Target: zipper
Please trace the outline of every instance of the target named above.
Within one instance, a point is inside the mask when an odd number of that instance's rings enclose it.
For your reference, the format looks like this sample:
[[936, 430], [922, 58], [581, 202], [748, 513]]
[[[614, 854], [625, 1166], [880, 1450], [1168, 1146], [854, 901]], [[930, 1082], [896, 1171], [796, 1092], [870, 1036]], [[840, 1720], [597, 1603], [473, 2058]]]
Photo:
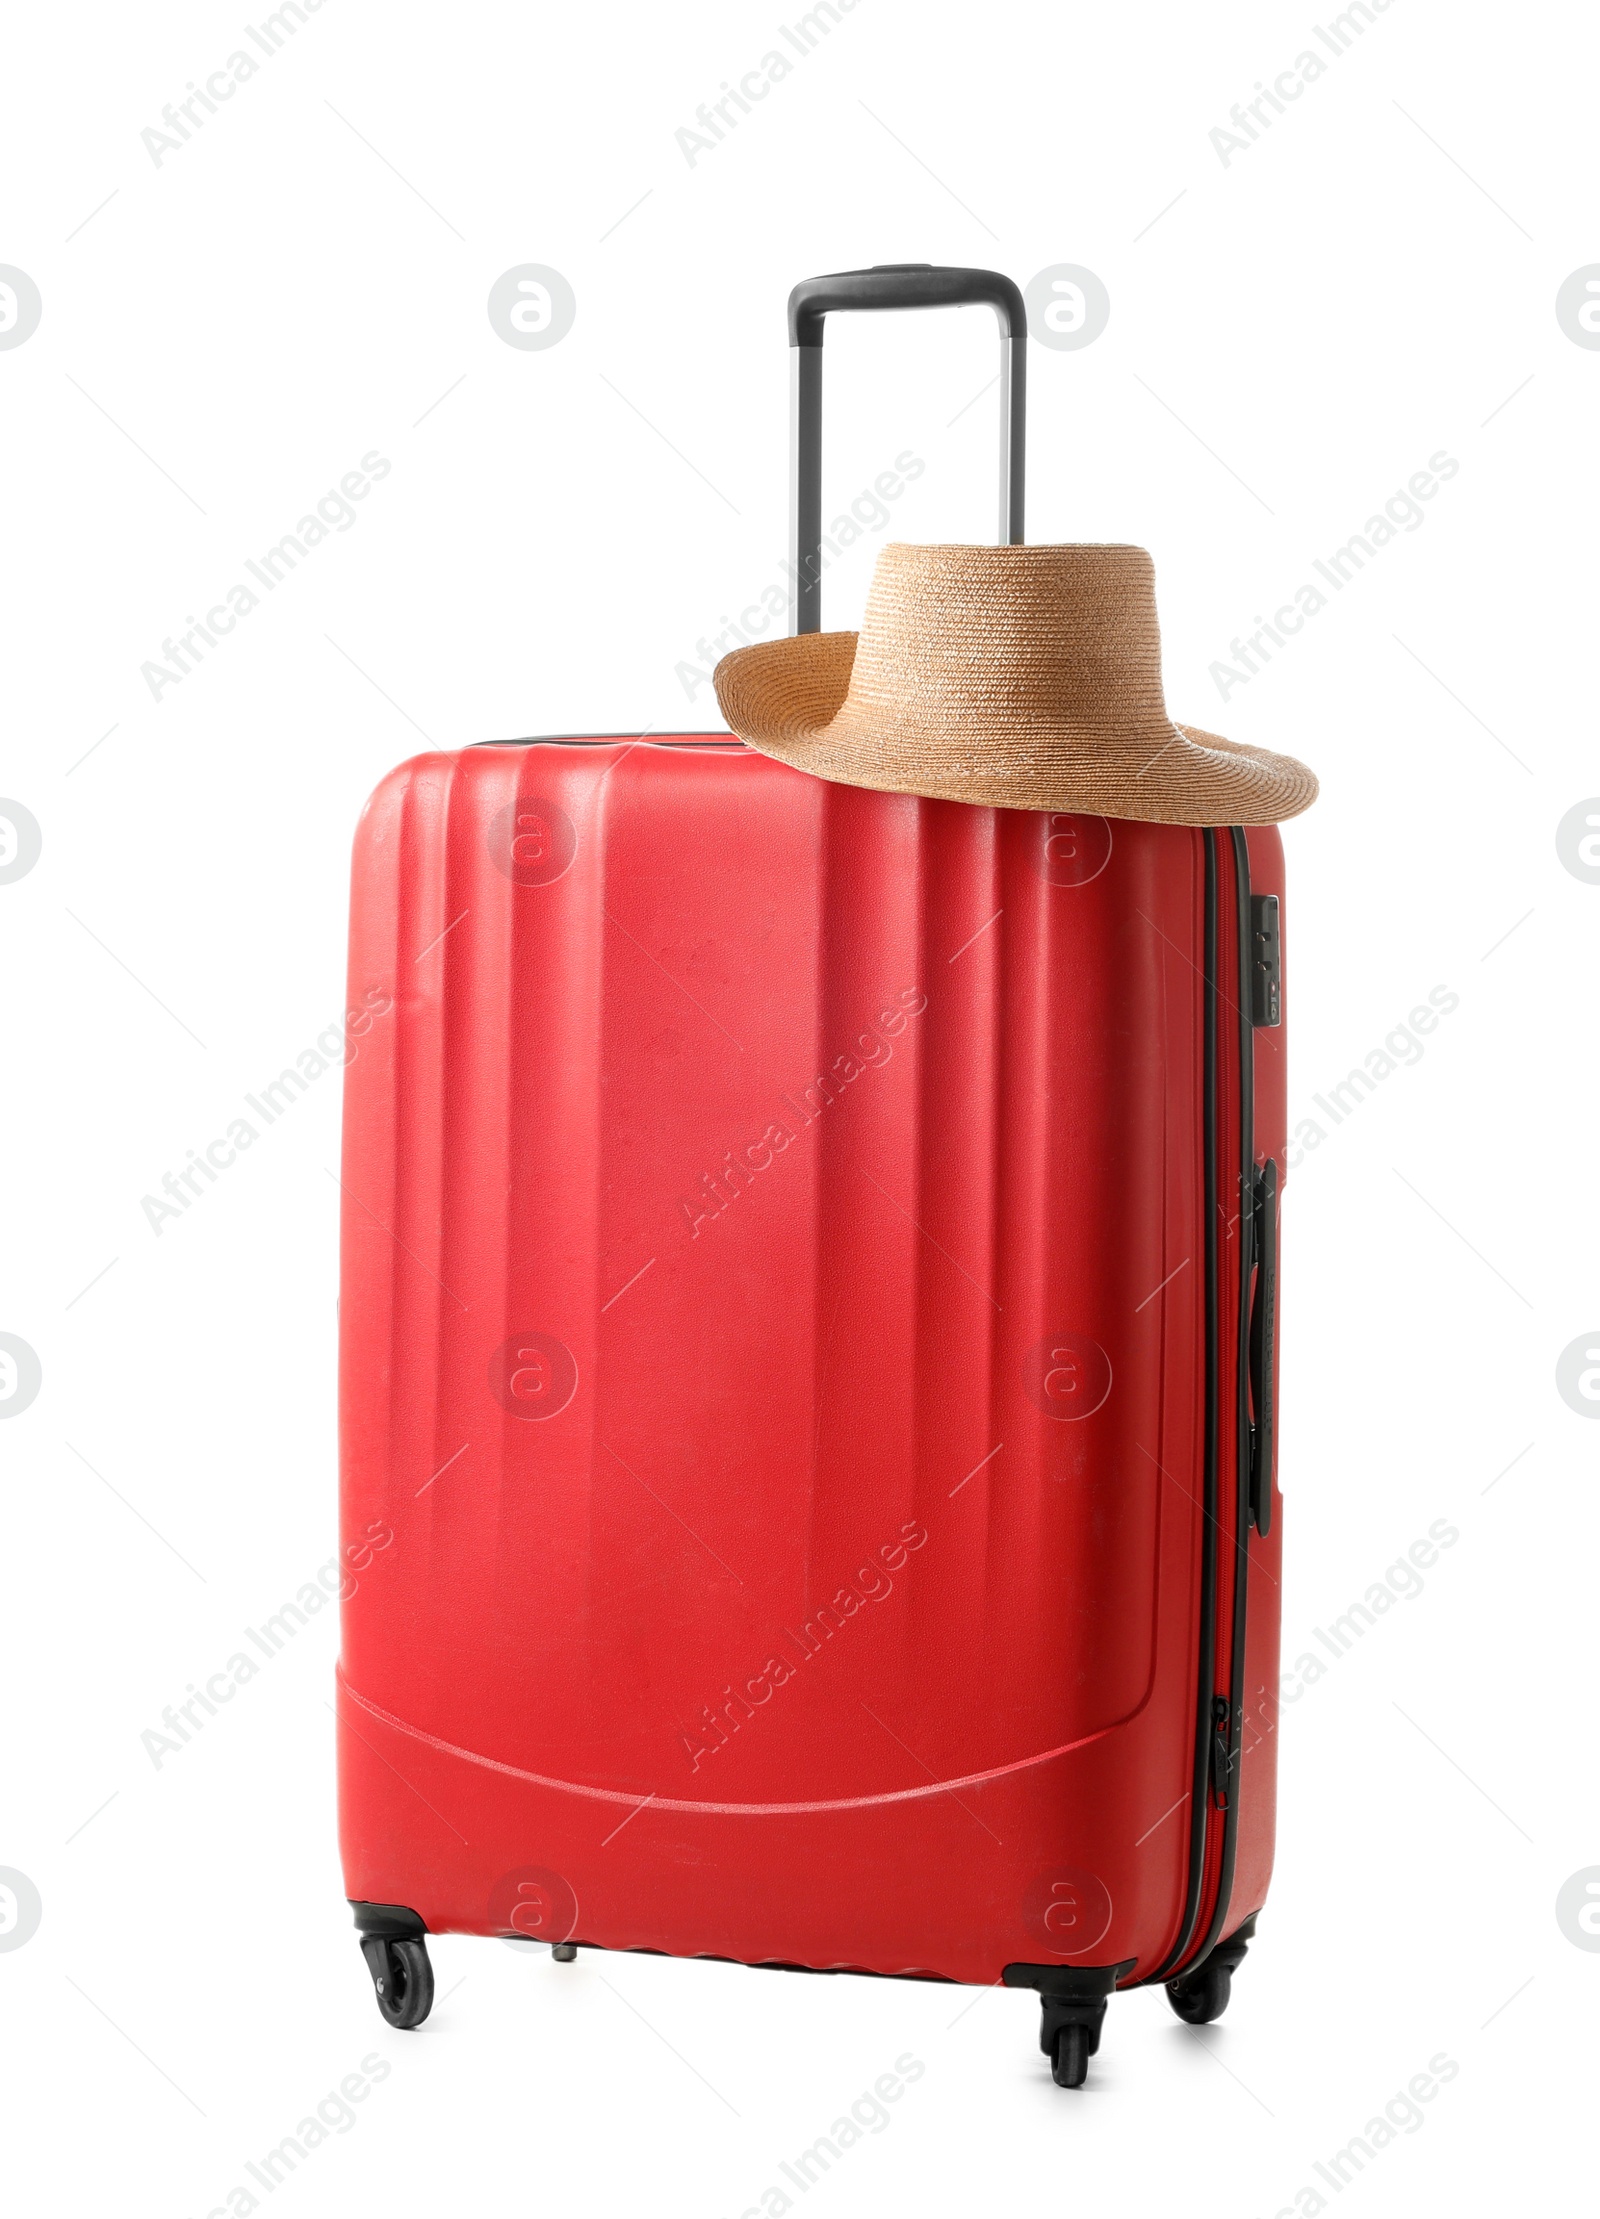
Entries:
[[1215, 1635], [1218, 1540], [1218, 1474], [1220, 1439], [1218, 1195], [1217, 1188], [1218, 1059], [1217, 1055], [1219, 879], [1217, 843], [1211, 830], [1200, 832], [1203, 854], [1202, 1030], [1203, 1259], [1204, 1288], [1204, 1390], [1201, 1565], [1198, 1672], [1200, 1684], [1189, 1807], [1189, 1854], [1184, 1907], [1176, 1938], [1166, 1957], [1143, 1980], [1153, 1982], [1169, 1978], [1192, 1944], [1204, 1894], [1215, 1730], [1209, 1691], [1215, 1682]]
[[[1241, 1740], [1253, 1449], [1249, 1367], [1255, 1200], [1253, 1043], [1258, 920], [1251, 903], [1248, 848], [1242, 827], [1205, 834], [1205, 903], [1203, 975], [1206, 1357], [1202, 1567], [1195, 1765], [1191, 1796], [1189, 1876], [1179, 1934], [1163, 1960], [1137, 1984], [1153, 1984], [1198, 1966], [1223, 1937], [1236, 1858], [1238, 1806], [1234, 1775]], [[1239, 1256], [1238, 1315], [1229, 1333], [1222, 1330], [1218, 1244], [1220, 1068], [1217, 1027], [1222, 1009], [1234, 1013], [1238, 1020], [1239, 1120], [1236, 1143]], [[1224, 1394], [1233, 1396], [1236, 1449], [1229, 1479], [1234, 1498], [1232, 1607], [1226, 1648], [1217, 1620], [1218, 1542], [1221, 1487], [1221, 1416]], [[1231, 837], [1236, 925], [1232, 987], [1222, 989], [1219, 976], [1220, 898], [1224, 839]], [[1194, 1938], [1213, 1872], [1217, 1880], [1212, 1916], [1197, 1947]], [[1216, 1688], [1226, 1664], [1229, 1692]], [[1276, 996], [1271, 1003], [1269, 1022], [1277, 1022]]]
[[[1254, 1469], [1250, 1365], [1253, 1266], [1256, 1259], [1258, 1174], [1254, 1156], [1254, 1001], [1252, 990], [1253, 913], [1247, 841], [1242, 827], [1231, 828], [1235, 867], [1240, 1114], [1238, 1140], [1240, 1247], [1236, 1334], [1231, 1368], [1235, 1410], [1234, 1507], [1234, 1577], [1228, 1695], [1214, 1697], [1214, 1712], [1226, 1706], [1227, 1785], [1231, 1788], [1242, 1736], [1249, 1557]], [[1198, 1966], [1225, 1937], [1236, 1861], [1239, 1796], [1229, 1792], [1222, 1808], [1222, 1833], [1214, 1908], [1203, 1940], [1185, 1970]]]

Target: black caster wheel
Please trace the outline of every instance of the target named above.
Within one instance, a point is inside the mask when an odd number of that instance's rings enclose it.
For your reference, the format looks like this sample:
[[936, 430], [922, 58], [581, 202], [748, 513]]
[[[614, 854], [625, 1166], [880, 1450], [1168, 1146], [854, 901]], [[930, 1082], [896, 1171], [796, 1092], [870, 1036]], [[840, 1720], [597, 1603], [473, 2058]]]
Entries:
[[379, 2010], [386, 2023], [397, 2029], [408, 2030], [421, 2026], [429, 2014], [434, 1996], [434, 1980], [425, 1940], [366, 1936], [360, 1945], [372, 1977]]
[[1250, 1943], [1255, 1939], [1256, 1920], [1253, 1914], [1227, 1938], [1215, 1947], [1201, 1965], [1166, 1983], [1167, 1996], [1176, 2015], [1190, 2025], [1209, 2024], [1222, 2016], [1230, 2000], [1232, 1976], [1246, 1957]]
[[1090, 2029], [1079, 2024], [1066, 2024], [1058, 2030], [1052, 2062], [1053, 2079], [1059, 2087], [1080, 2088], [1086, 2081], [1091, 2050]]
[[576, 1943], [564, 1942], [552, 1946], [552, 1958], [559, 1963], [569, 1963], [576, 1960], [578, 1952]]
[[1085, 2085], [1089, 2061], [1099, 2049], [1106, 2008], [1114, 1972], [1106, 1972], [1101, 1994], [1086, 1988], [1073, 1992], [1062, 1987], [1041, 1991], [1040, 2047], [1050, 2063], [1055, 2084], [1072, 2089]]
[[1228, 2006], [1231, 1992], [1231, 1968], [1213, 1955], [1193, 1972], [1167, 1983], [1166, 1991], [1171, 2007], [1180, 2019], [1191, 2025], [1205, 2025], [1220, 2018]]

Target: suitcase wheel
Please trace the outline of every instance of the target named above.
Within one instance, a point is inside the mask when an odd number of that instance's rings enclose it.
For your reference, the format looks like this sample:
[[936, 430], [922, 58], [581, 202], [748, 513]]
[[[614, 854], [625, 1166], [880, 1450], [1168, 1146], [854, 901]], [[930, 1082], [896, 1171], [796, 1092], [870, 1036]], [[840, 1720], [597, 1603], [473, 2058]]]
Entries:
[[552, 1957], [554, 1961], [564, 1963], [575, 1961], [578, 1953], [576, 1943], [564, 1942], [552, 1946]]
[[1219, 2018], [1227, 2008], [1231, 1992], [1231, 1972], [1212, 1957], [1193, 1973], [1168, 1983], [1166, 1990], [1172, 2009], [1186, 2023], [1197, 2025], [1207, 2024]]
[[370, 1935], [362, 1937], [361, 1948], [372, 1978], [380, 2014], [390, 2026], [406, 2031], [420, 2026], [430, 2013], [434, 1994], [433, 1974], [424, 1939], [397, 1939]]
[[1051, 2063], [1052, 2077], [1057, 2085], [1070, 2088], [1083, 2087], [1087, 2078], [1089, 2060], [1098, 2052], [1106, 2010], [1106, 1996], [1041, 1992], [1040, 2047]]
[[1053, 2078], [1058, 2087], [1079, 2088], [1086, 2082], [1091, 2047], [1090, 2029], [1080, 2024], [1068, 2024], [1060, 2027], [1057, 2033], [1052, 2063]]
[[1254, 1938], [1255, 1924], [1253, 1917], [1231, 1937], [1219, 1944], [1199, 1966], [1166, 1983], [1166, 1991], [1173, 2010], [1186, 2024], [1205, 2025], [1221, 2017], [1230, 2001], [1232, 1975], [1246, 1956], [1249, 1941]]

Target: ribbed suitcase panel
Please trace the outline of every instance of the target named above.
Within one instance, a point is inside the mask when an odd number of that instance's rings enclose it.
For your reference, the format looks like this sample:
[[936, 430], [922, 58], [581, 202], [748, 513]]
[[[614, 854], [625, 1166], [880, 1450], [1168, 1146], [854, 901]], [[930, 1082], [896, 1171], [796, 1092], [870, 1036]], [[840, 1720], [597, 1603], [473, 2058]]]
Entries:
[[[351, 986], [393, 998], [348, 1074], [342, 1435], [346, 1529], [385, 1519], [394, 1532], [345, 1610], [345, 1794], [346, 1860], [446, 1922], [491, 1929], [490, 1883], [516, 1862], [559, 1867], [614, 1943], [956, 1970], [963, 1951], [1025, 1957], [1041, 1874], [1063, 1865], [1099, 1874], [1135, 1949], [1158, 1948], [1181, 1899], [1182, 1827], [1135, 1848], [1188, 1786], [1195, 1725], [1202, 1352], [1201, 838], [1178, 829], [1061, 821], [827, 786], [748, 752], [617, 746], [484, 749], [405, 765], [374, 798], [358, 841]], [[826, 1909], [742, 1872], [763, 1811], [802, 1860], [963, 1862], [948, 1917], [910, 1885], [828, 1929]], [[416, 1845], [393, 1764], [441, 1807]]]

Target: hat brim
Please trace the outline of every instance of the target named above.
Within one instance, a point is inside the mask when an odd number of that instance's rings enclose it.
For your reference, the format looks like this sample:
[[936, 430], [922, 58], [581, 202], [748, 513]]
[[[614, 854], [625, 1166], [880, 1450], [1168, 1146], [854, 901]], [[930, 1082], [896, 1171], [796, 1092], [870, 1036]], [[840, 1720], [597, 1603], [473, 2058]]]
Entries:
[[889, 764], [867, 718], [848, 700], [857, 633], [810, 633], [737, 649], [720, 661], [713, 675], [717, 699], [729, 727], [756, 750], [831, 781], [983, 806], [1076, 811], [1136, 821], [1205, 825], [1277, 823], [1305, 811], [1319, 794], [1316, 775], [1295, 759], [1176, 723], [1154, 739], [1093, 737], [1038, 726], [983, 729], [964, 721], [959, 738], [971, 746], [967, 760], [920, 764], [907, 756], [902, 732], [895, 762]]

